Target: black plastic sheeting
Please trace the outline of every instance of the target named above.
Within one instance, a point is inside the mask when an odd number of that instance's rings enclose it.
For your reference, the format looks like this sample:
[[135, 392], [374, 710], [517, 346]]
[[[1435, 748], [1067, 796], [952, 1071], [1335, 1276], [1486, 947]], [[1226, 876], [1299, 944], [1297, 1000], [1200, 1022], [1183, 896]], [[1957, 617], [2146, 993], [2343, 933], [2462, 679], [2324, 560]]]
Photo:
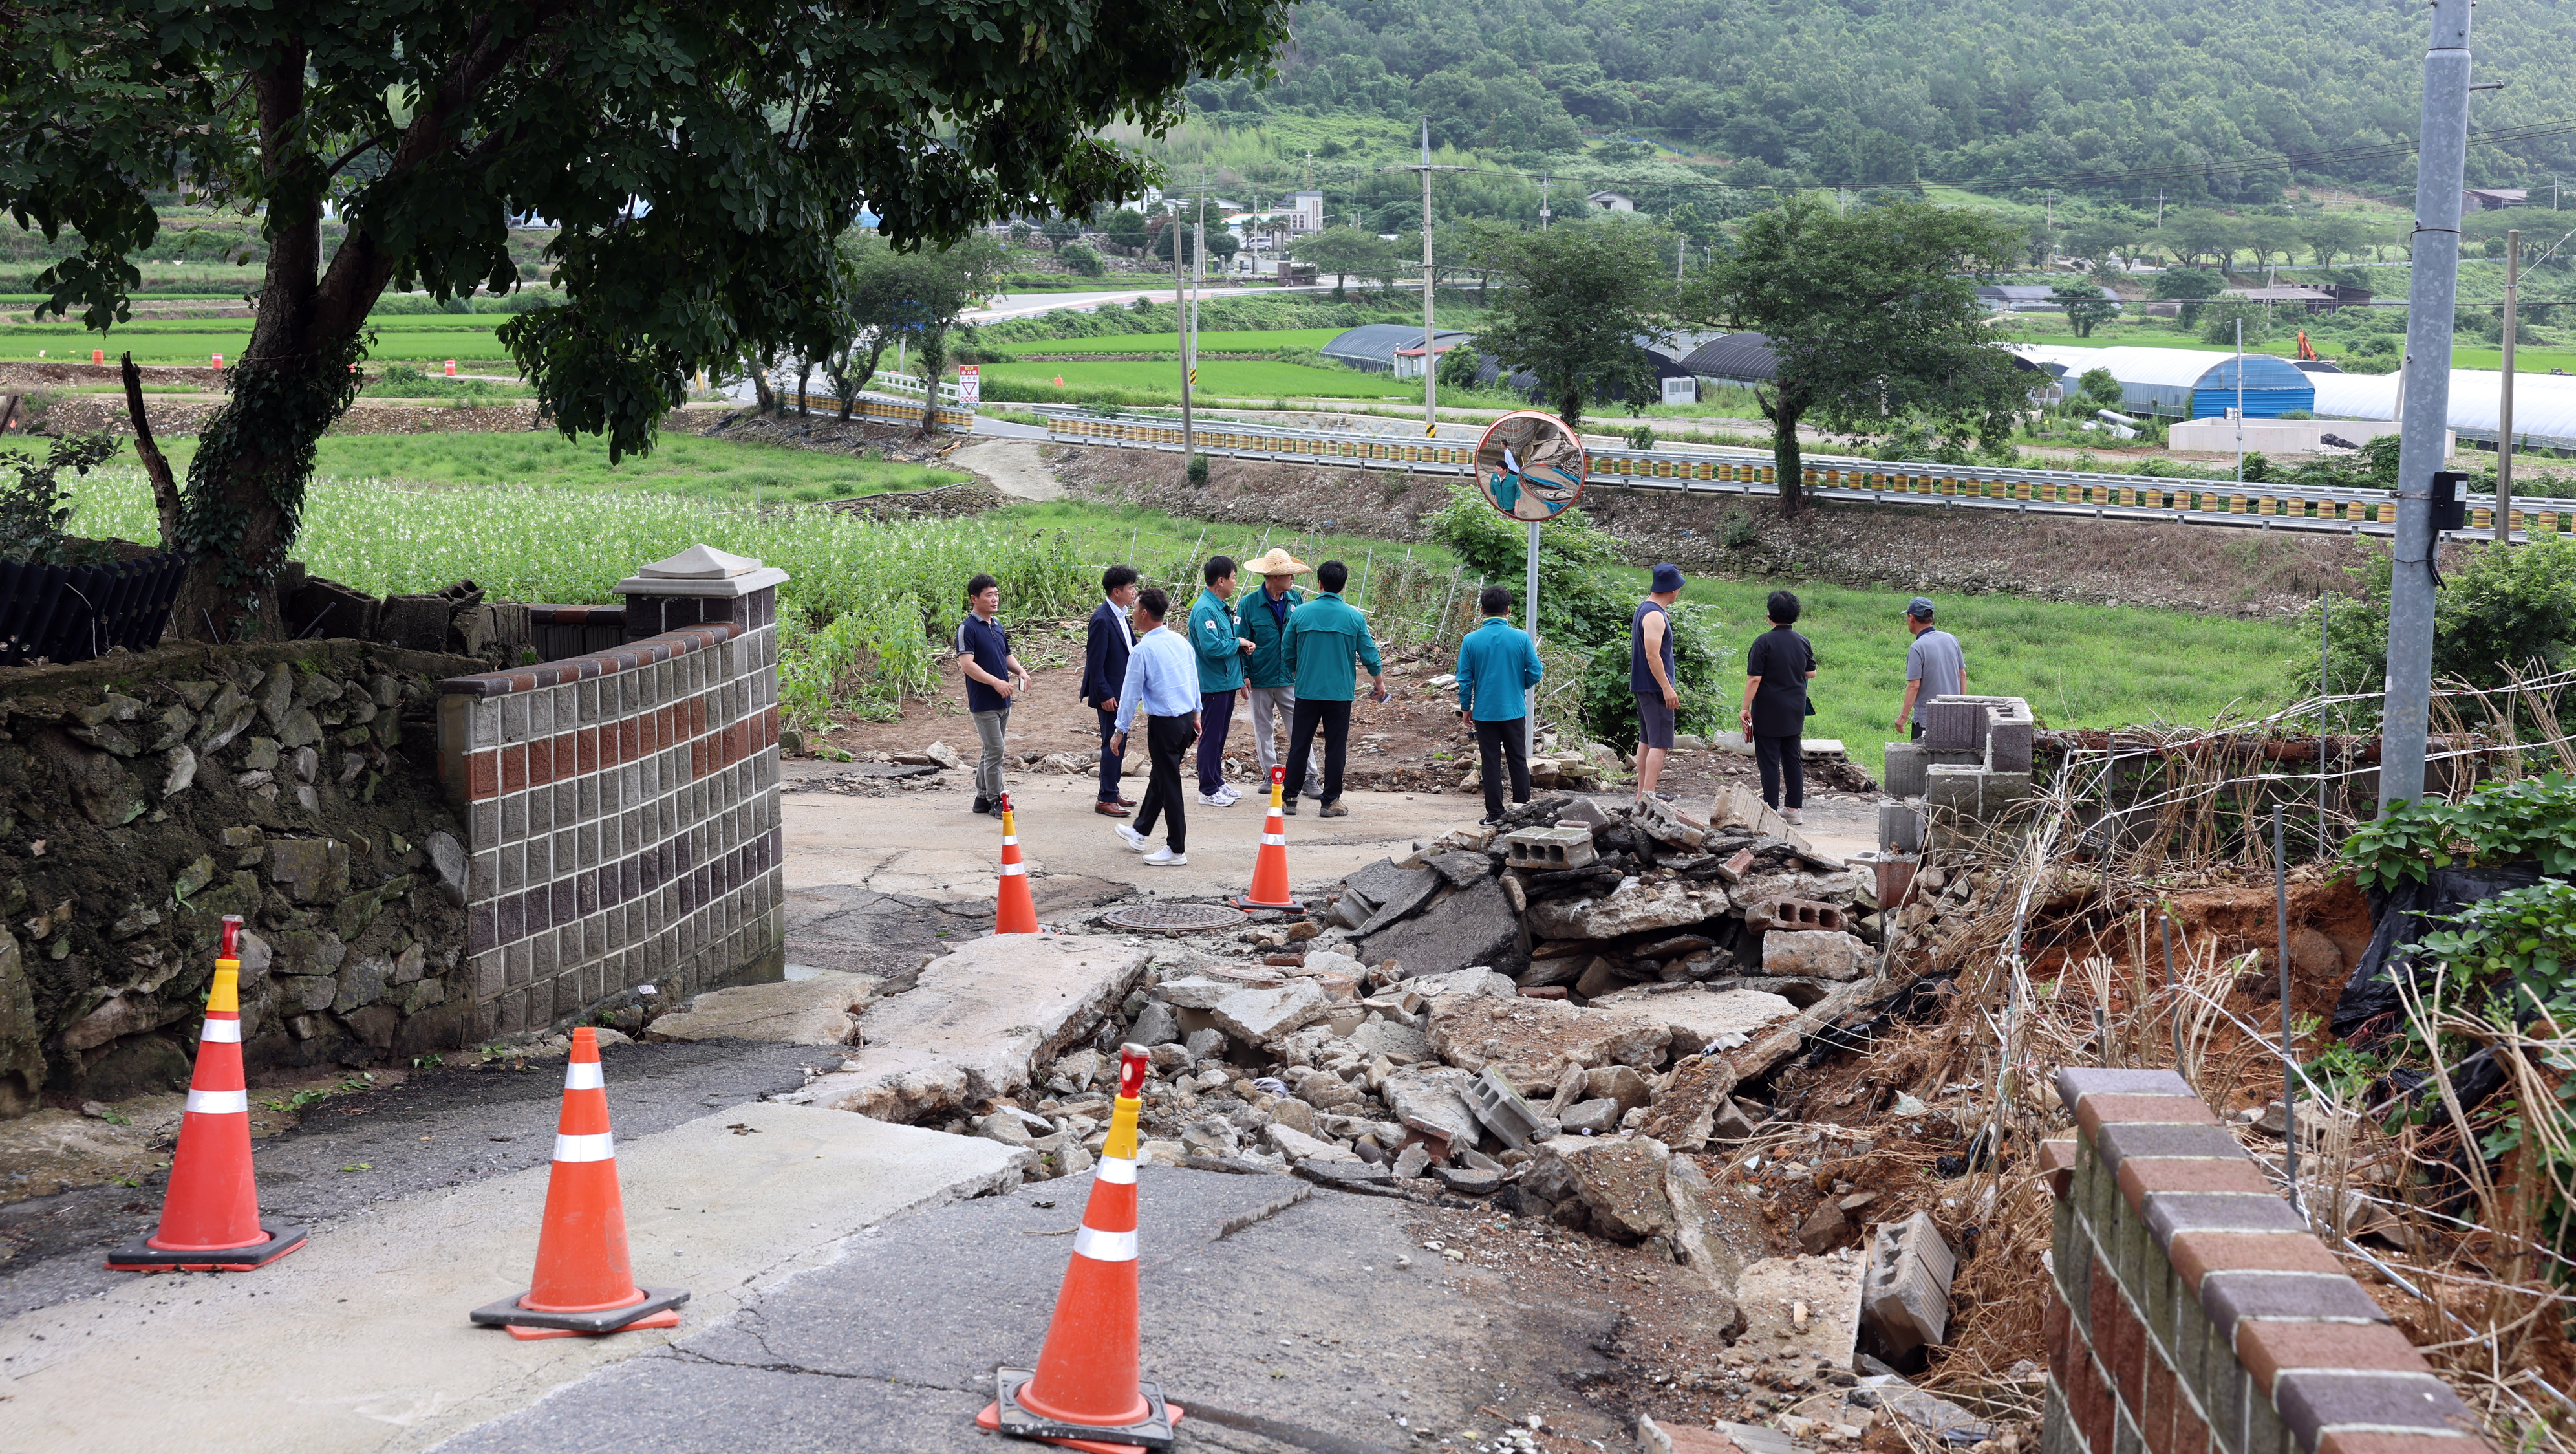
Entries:
[[2373, 936], [2338, 999], [2329, 1026], [2337, 1037], [2374, 1041], [2402, 1027], [2406, 1014], [2397, 976], [2404, 975], [2409, 992], [2414, 990], [2412, 957], [2398, 952], [2445, 927], [2439, 920], [2477, 902], [2538, 883], [2543, 878], [2535, 861], [2488, 867], [2433, 870], [2428, 880], [2385, 895], [2371, 894], [2375, 926]]

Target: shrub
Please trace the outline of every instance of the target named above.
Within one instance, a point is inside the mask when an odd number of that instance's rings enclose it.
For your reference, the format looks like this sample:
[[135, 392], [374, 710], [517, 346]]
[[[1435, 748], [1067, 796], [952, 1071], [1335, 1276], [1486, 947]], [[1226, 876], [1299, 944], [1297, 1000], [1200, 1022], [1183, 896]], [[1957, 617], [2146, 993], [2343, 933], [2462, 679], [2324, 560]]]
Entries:
[[836, 707], [874, 721], [894, 720], [905, 696], [926, 697], [938, 690], [938, 663], [917, 598], [908, 592], [873, 600], [815, 630], [794, 613], [781, 619], [780, 698], [782, 713], [791, 724], [810, 731], [825, 730]]
[[1095, 277], [1104, 275], [1107, 270], [1105, 262], [1096, 250], [1084, 244], [1069, 242], [1059, 248], [1057, 257], [1069, 271], [1082, 276]]
[[[2456, 680], [2478, 688], [2505, 687], [2511, 674], [2555, 670], [2576, 659], [2576, 537], [2546, 535], [2516, 547], [2474, 543], [2456, 547], [2466, 562], [2447, 571], [2436, 597], [2433, 672], [2435, 682]], [[2336, 598], [2328, 623], [2330, 679], [2320, 683], [2316, 658], [2303, 654], [2290, 673], [2299, 695], [2316, 695], [2321, 686], [2338, 696], [2381, 692], [2387, 672], [2386, 641], [2393, 566], [2389, 547], [2370, 542], [2363, 562], [2347, 571], [2361, 586], [2360, 599]], [[2376, 722], [2377, 707], [2364, 701], [2337, 709], [2338, 725]], [[2317, 605], [2302, 612], [2303, 640], [2318, 639]]]
[[2395, 804], [2347, 838], [2341, 852], [2342, 861], [2363, 888], [2389, 890], [2428, 879], [2431, 870], [2461, 864], [2486, 866], [2532, 859], [2551, 875], [2576, 874], [2576, 782], [2558, 773], [2538, 778], [2483, 785], [2462, 804], [2423, 800]]
[[39, 465], [31, 454], [6, 454], [4, 463], [15, 472], [15, 481], [0, 489], [0, 556], [24, 562], [55, 565], [87, 563], [80, 542], [66, 533], [77, 504], [71, 485], [60, 477], [65, 467], [82, 476], [118, 452], [115, 437], [105, 433], [53, 439], [44, 463]]

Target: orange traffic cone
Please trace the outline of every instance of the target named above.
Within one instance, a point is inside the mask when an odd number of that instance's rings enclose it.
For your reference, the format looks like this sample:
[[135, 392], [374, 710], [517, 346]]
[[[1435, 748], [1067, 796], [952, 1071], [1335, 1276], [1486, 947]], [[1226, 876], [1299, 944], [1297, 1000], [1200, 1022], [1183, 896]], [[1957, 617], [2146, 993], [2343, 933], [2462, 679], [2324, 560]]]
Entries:
[[505, 1326], [515, 1338], [536, 1339], [599, 1334], [638, 1328], [678, 1327], [677, 1307], [689, 1299], [687, 1291], [638, 1287], [632, 1276], [596, 1031], [585, 1025], [574, 1030], [533, 1284], [527, 1293], [473, 1310], [469, 1319], [479, 1325]]
[[1119, 1086], [1110, 1129], [1036, 1371], [998, 1369], [996, 1401], [976, 1418], [982, 1428], [1098, 1454], [1135, 1454], [1171, 1449], [1184, 1409], [1165, 1400], [1156, 1384], [1139, 1382], [1139, 1301], [1136, 1265], [1138, 1117], [1148, 1051], [1133, 1044], [1122, 1047]]
[[259, 1218], [242, 1056], [238, 996], [240, 916], [223, 916], [222, 938], [159, 1231], [116, 1247], [104, 1265], [109, 1271], [246, 1271], [261, 1267], [305, 1245], [302, 1230]]
[[103, 349], [93, 348], [93, 365], [104, 365], [104, 354]]
[[1259, 848], [1250, 892], [1233, 900], [1237, 907], [1247, 909], [1294, 909], [1303, 907], [1290, 893], [1283, 808], [1284, 766], [1274, 766], [1271, 771], [1270, 805]]
[[1003, 828], [1002, 853], [995, 934], [1041, 933], [1016, 834], [1015, 817], [1008, 794], [1000, 797]]

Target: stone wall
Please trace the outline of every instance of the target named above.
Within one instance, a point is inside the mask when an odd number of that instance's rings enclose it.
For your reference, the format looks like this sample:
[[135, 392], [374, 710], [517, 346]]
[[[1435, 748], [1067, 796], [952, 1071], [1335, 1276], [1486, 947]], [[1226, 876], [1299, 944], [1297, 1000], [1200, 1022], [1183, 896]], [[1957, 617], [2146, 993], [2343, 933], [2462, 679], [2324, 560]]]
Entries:
[[222, 914], [246, 917], [242, 996], [245, 1063], [254, 1075], [279, 1067], [371, 1063], [462, 1043], [480, 1029], [463, 974], [465, 858], [461, 818], [439, 794], [435, 753], [436, 682], [478, 662], [353, 641], [319, 640], [245, 646], [171, 646], [78, 664], [0, 670], [0, 1116], [33, 1110], [39, 1096], [69, 1103], [184, 1085]]
[[2058, 1076], [2060, 1095], [2080, 1126], [2077, 1140], [2045, 1143], [2057, 1202], [2045, 1334], [2051, 1361], [2042, 1454], [2481, 1454], [2488, 1448], [2473, 1416], [2341, 1265], [2183, 1079], [2172, 1071], [2066, 1070]]
[[680, 997], [717, 986], [782, 978], [784, 963], [774, 587], [727, 599], [631, 597], [626, 608], [530, 607], [538, 640], [566, 644], [614, 628], [623, 644], [516, 670], [465, 675], [440, 683], [439, 764], [448, 799], [465, 815], [469, 857], [467, 931], [472, 991], [502, 1033], [537, 1028], [643, 984]]

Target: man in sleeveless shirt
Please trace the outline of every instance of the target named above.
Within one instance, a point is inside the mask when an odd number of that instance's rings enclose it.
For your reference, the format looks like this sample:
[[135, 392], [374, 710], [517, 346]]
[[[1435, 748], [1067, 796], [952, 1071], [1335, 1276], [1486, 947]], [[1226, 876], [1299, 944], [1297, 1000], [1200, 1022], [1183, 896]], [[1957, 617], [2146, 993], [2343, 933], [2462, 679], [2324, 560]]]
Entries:
[[1637, 798], [1641, 801], [1650, 793], [1668, 800], [1671, 796], [1657, 791], [1661, 770], [1673, 744], [1679, 699], [1669, 612], [1685, 585], [1684, 575], [1676, 565], [1665, 562], [1654, 567], [1650, 592], [1632, 614], [1631, 679], [1640, 727]]

